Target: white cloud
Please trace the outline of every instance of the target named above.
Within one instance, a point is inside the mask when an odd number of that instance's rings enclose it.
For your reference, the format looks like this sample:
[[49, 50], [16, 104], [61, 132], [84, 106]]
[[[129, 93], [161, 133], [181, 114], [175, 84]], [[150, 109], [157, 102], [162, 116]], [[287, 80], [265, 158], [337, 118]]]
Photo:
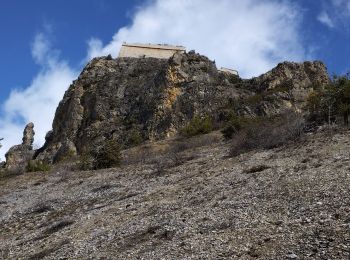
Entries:
[[322, 11], [318, 16], [317, 18], [318, 20], [319, 21], [330, 28], [334, 28], [335, 26], [333, 21], [328, 14], [324, 11]]
[[35, 143], [39, 145], [43, 145], [46, 132], [50, 130], [52, 126], [52, 122], [56, 108], [64, 93], [72, 81], [77, 76], [77, 72], [72, 69], [65, 61], [59, 60], [58, 51], [51, 48], [50, 43], [45, 34], [39, 32], [36, 36], [32, 46], [32, 55], [34, 59], [41, 67], [39, 73], [35, 76], [30, 85], [22, 89], [16, 89], [12, 91], [9, 97], [1, 108], [3, 116], [0, 120], [0, 137], [5, 138], [2, 142], [3, 146], [0, 150], [0, 159], [4, 159], [4, 153], [13, 145], [20, 144], [24, 127], [27, 122], [34, 122], [35, 126]]
[[37, 63], [40, 64], [45, 64], [46, 59], [50, 53], [50, 43], [49, 41], [46, 37], [44, 33], [38, 33], [35, 37], [34, 41], [32, 45], [32, 56]]
[[116, 57], [123, 41], [148, 43], [167, 43], [187, 46], [187, 50], [194, 49], [198, 52], [216, 60], [217, 65], [238, 69], [242, 76], [248, 77], [262, 73], [275, 66], [277, 62], [284, 60], [294, 60], [298, 61], [304, 59], [306, 55], [299, 34], [299, 27], [302, 15], [298, 7], [286, 1], [270, 0], [215, 0], [159, 0], [149, 2], [135, 13], [131, 25], [118, 30], [111, 41], [104, 46], [100, 40], [94, 38], [89, 43], [88, 58], [111, 54]]
[[345, 29], [349, 30], [350, 10], [350, 0], [331, 0], [329, 1], [323, 1], [322, 3], [323, 7], [321, 12], [320, 13], [317, 17], [318, 21], [319, 21], [330, 28], [335, 29]]

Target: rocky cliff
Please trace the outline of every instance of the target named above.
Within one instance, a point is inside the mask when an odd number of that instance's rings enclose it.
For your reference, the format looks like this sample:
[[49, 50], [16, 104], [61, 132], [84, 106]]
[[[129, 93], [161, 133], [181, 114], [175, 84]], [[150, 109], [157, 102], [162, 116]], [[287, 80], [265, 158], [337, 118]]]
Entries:
[[326, 67], [322, 62], [318, 61], [311, 62], [307, 61], [308, 62], [300, 63], [286, 62], [278, 64], [277, 67], [255, 79], [259, 82], [258, 87], [259, 91], [267, 91], [276, 90], [276, 88], [280, 88], [280, 90], [285, 90], [290, 93], [290, 97], [293, 98], [296, 104], [299, 104], [304, 102], [312, 87], [319, 85], [323, 85], [329, 82], [329, 78]]
[[53, 130], [47, 134], [45, 145], [37, 151], [36, 158], [54, 162], [69, 154], [80, 154], [86, 151], [90, 152], [97, 148], [107, 139], [116, 139], [125, 147], [131, 146], [136, 136], [138, 140], [157, 140], [174, 135], [196, 115], [201, 116], [210, 115], [218, 125], [225, 119], [225, 113], [230, 110], [238, 114], [251, 116], [277, 113], [286, 108], [293, 108], [300, 109], [304, 98], [311, 89], [311, 85], [328, 83], [328, 75], [325, 66], [320, 62], [291, 63], [287, 62], [280, 64], [273, 70], [259, 77], [247, 81], [235, 76], [218, 72], [214, 62], [203, 56], [191, 52], [184, 54], [176, 54], [168, 60], [149, 58], [120, 58], [102, 57], [93, 59], [84, 69], [77, 80], [69, 87], [57, 109], [53, 124]]

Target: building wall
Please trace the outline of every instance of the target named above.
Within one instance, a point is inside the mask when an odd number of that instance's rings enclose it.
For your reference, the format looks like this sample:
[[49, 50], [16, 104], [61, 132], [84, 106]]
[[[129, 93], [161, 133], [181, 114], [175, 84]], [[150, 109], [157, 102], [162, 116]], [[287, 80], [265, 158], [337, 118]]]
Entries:
[[222, 67], [219, 69], [217, 69], [221, 72], [235, 75], [238, 75], [238, 71], [236, 70], [231, 69]]
[[145, 47], [133, 46], [123, 45], [120, 50], [119, 57], [132, 57], [136, 58], [147, 57], [151, 57], [163, 59], [167, 59], [173, 56], [176, 52], [180, 52], [182, 53], [186, 52], [182, 49], [160, 48]]

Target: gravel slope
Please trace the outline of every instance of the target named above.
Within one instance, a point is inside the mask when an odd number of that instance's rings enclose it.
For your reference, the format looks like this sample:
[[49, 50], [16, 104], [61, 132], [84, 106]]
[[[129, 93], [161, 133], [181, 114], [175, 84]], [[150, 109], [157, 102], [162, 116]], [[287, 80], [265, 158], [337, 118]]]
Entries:
[[343, 130], [336, 133], [322, 131], [305, 137], [301, 141], [271, 150], [246, 153], [234, 158], [227, 158], [229, 145], [221, 142], [214, 145], [187, 151], [181, 155], [188, 159], [182, 164], [165, 169], [156, 162], [125, 166], [120, 168], [88, 172], [69, 172], [62, 167], [47, 173], [32, 173], [0, 180], [0, 259], [209, 259], [350, 259], [350, 132]]

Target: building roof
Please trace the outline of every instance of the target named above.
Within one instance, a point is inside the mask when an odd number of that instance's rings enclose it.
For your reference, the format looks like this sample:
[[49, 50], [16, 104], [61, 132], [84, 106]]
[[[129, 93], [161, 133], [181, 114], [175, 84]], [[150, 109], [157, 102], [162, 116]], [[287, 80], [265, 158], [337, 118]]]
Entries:
[[238, 71], [230, 68], [220, 67], [222, 68], [218, 69], [219, 71], [224, 72], [232, 73], [233, 74], [238, 75]]
[[128, 43], [124, 42], [122, 45], [123, 48], [123, 46], [128, 47], [147, 48], [156, 49], [173, 50], [186, 51], [186, 48], [183, 46], [179, 46], [164, 44], [148, 44], [132, 43]]

